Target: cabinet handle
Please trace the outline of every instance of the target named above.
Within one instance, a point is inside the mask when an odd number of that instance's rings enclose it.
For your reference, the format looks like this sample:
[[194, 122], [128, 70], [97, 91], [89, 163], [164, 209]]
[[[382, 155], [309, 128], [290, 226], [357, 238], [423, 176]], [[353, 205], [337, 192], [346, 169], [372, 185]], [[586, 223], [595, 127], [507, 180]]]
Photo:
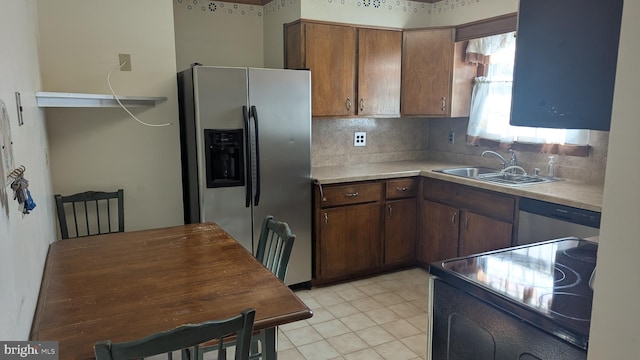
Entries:
[[469, 228], [469, 218], [467, 217], [465, 217], [465, 229], [468, 230]]
[[326, 228], [328, 225], [328, 213], [325, 212], [324, 215], [324, 224]]
[[316, 180], [315, 183], [318, 185], [321, 199], [322, 202], [326, 202], [328, 200], [326, 199], [328, 198], [324, 197], [322, 184], [320, 183]]
[[409, 189], [406, 187], [396, 187], [396, 191], [399, 192], [405, 192]]
[[356, 197], [360, 194], [357, 192], [353, 193], [345, 193], [345, 197]]
[[350, 109], [352, 105], [351, 99], [348, 97], [347, 96], [346, 103], [346, 109], [349, 110], [350, 110]]
[[364, 111], [364, 100], [362, 97], [360, 100], [360, 111]]
[[444, 112], [446, 112], [446, 97], [442, 97], [441, 99], [442, 101], [441, 105], [441, 110]]
[[451, 221], [452, 225], [456, 225], [456, 222], [457, 212], [454, 212], [451, 218]]
[[388, 207], [388, 215], [390, 219], [392, 216], [392, 205], [389, 204]]

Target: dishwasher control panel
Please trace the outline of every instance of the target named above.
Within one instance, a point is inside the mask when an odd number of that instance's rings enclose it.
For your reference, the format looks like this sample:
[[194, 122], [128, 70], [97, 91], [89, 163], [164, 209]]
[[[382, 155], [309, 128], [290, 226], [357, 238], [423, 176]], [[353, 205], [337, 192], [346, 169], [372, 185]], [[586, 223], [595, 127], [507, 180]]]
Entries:
[[520, 198], [519, 205], [519, 210], [572, 223], [583, 225], [599, 229], [600, 227], [601, 213], [548, 202], [527, 198]]

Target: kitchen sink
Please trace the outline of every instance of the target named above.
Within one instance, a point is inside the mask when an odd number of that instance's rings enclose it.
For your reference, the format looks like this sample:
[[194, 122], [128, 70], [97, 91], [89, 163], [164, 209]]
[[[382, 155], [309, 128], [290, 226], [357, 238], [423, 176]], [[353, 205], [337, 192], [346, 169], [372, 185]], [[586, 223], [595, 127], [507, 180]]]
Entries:
[[492, 174], [498, 174], [499, 170], [483, 167], [460, 167], [458, 168], [451, 168], [439, 170], [434, 170], [434, 171], [443, 173], [451, 175], [466, 177], [471, 178], [476, 178], [481, 175]]
[[550, 182], [560, 180], [556, 178], [551, 179], [535, 175], [529, 175], [521, 173], [504, 172], [500, 172], [500, 170], [484, 167], [460, 167], [454, 168], [435, 170], [433, 171], [456, 176], [457, 176], [475, 179], [480, 181], [484, 181], [509, 186], [517, 186], [534, 184]]
[[551, 179], [544, 177], [533, 175], [510, 173], [504, 172], [506, 173], [498, 173], [481, 175], [477, 178], [479, 180], [514, 186], [515, 185], [521, 185], [541, 183], [550, 182], [558, 179]]

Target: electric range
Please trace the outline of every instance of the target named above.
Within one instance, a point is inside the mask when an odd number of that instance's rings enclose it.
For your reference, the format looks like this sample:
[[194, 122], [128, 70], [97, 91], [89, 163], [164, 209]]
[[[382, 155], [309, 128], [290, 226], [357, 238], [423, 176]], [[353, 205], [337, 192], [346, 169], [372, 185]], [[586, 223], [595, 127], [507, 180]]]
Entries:
[[[590, 279], [595, 271], [597, 255], [597, 243], [573, 237], [569, 237], [536, 243], [459, 258], [431, 264], [430, 272], [434, 278], [465, 294], [471, 295], [485, 304], [524, 323], [530, 324], [542, 331], [583, 350], [585, 354], [588, 344], [593, 291], [590, 285]], [[478, 327], [490, 332], [490, 325], [484, 325], [485, 320], [479, 318], [474, 320]], [[434, 306], [446, 307], [451, 300], [441, 299]], [[446, 314], [449, 322], [442, 330], [451, 325], [451, 314], [461, 312], [455, 309]], [[467, 318], [473, 319], [473, 310]], [[451, 298], [459, 295], [447, 295]], [[509, 330], [516, 333], [520, 330]], [[496, 338], [495, 333], [490, 336]]]

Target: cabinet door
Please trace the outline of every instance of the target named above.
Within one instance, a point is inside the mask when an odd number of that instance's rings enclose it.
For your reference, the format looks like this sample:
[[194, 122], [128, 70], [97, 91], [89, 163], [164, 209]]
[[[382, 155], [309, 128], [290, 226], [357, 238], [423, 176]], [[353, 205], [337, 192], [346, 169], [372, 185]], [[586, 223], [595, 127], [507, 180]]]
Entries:
[[416, 242], [417, 204], [415, 197], [409, 199], [394, 201], [387, 201], [386, 205], [385, 224], [384, 251], [384, 264], [392, 264], [405, 262], [409, 262], [415, 259]]
[[512, 224], [502, 221], [497, 220], [467, 211], [461, 211], [461, 217], [459, 247], [459, 256], [465, 256], [511, 246], [512, 240]]
[[[616, 75], [618, 48], [623, 4], [623, 0], [607, 1], [605, 7], [600, 1], [586, 1], [520, 0], [519, 6], [510, 124], [519, 126], [577, 129], [591, 129], [609, 131]], [[575, 61], [586, 53], [590, 54], [588, 61]], [[579, 16], [575, 11], [579, 7]]]
[[435, 261], [448, 259], [458, 256], [458, 250], [459, 220], [460, 211], [456, 208], [427, 200], [423, 200], [421, 206], [421, 215], [419, 239], [420, 246], [419, 255], [419, 260], [424, 263], [429, 263]]
[[323, 279], [327, 279], [354, 274], [361, 271], [380, 266], [382, 261], [381, 230], [381, 204], [363, 204], [336, 208], [321, 210], [320, 229], [321, 252], [320, 259], [321, 264], [320, 274]]
[[305, 23], [305, 66], [311, 70], [312, 78], [312, 112], [314, 116], [340, 116], [354, 115], [356, 106], [355, 102], [355, 28], [346, 26]]
[[401, 108], [402, 115], [446, 116], [450, 114], [452, 70], [453, 64], [454, 40], [455, 33], [453, 29], [437, 29], [433, 30], [417, 30], [404, 32]]
[[402, 53], [402, 32], [398, 31], [369, 29], [358, 29], [358, 95], [357, 114], [362, 115], [399, 115], [400, 109], [401, 65]]

